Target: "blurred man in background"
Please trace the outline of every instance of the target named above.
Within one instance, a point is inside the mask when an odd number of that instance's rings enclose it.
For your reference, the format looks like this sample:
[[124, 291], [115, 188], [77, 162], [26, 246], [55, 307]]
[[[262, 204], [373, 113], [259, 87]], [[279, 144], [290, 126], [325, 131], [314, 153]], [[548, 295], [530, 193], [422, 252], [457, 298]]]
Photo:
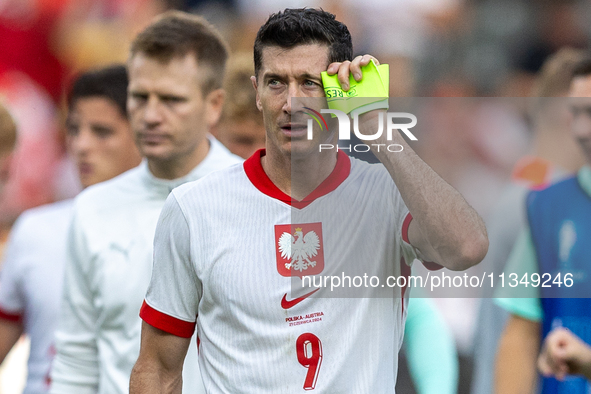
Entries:
[[[64, 286], [64, 299], [56, 340], [57, 354], [52, 370], [52, 393], [128, 393], [131, 369], [139, 354], [141, 322], [139, 312], [152, 272], [153, 241], [156, 224], [165, 200], [173, 188], [240, 161], [208, 133], [220, 117], [224, 96], [222, 85], [227, 54], [226, 44], [214, 27], [200, 17], [171, 10], [161, 15], [135, 38], [131, 48], [128, 65], [130, 78], [128, 104], [129, 115], [137, 146], [146, 160], [138, 167], [115, 179], [84, 191], [75, 201]], [[198, 371], [196, 342], [195, 338], [187, 359], [189, 373], [185, 377], [187, 393], [200, 393], [204, 391]]]
[[[551, 285], [545, 282], [543, 286], [523, 286], [517, 295], [524, 298], [498, 298], [497, 303], [511, 314], [500, 342], [496, 364], [495, 384], [497, 393], [529, 393], [536, 387], [536, 361], [541, 345], [541, 340], [554, 328], [559, 326], [567, 328], [587, 343], [591, 343], [591, 328], [589, 324], [591, 305], [590, 298], [571, 298], [573, 293], [569, 295], [561, 292], [568, 288], [556, 283], [557, 275], [569, 273], [574, 276], [573, 289], [579, 291], [582, 283], [589, 275], [589, 257], [591, 253], [591, 202], [591, 97], [591, 59], [587, 58], [577, 64], [573, 71], [567, 103], [572, 115], [571, 130], [583, 151], [586, 163], [576, 175], [543, 190], [530, 192], [527, 199], [527, 218], [526, 227], [519, 236], [508, 259], [505, 273], [507, 278], [511, 274], [516, 275], [519, 281], [528, 280], [535, 272], [544, 278], [551, 277]], [[591, 391], [591, 385], [583, 378], [570, 376], [562, 382], [553, 378], [543, 378], [540, 389], [542, 393], [555, 393], [584, 394]]]
[[[574, 67], [586, 56], [583, 51], [565, 48], [549, 58], [544, 65], [534, 85], [531, 102], [530, 113], [533, 126], [533, 134], [530, 153], [518, 161], [514, 167], [511, 185], [504, 190], [487, 223], [490, 243], [489, 253], [483, 262], [487, 270], [492, 270], [497, 275], [503, 272], [508, 257], [520, 232], [524, 229], [526, 221], [525, 202], [527, 194], [530, 190], [543, 188], [577, 171], [584, 163], [581, 151], [571, 133], [569, 109], [565, 98], [568, 93]], [[481, 302], [474, 343], [474, 373], [471, 390], [475, 394], [489, 394], [493, 392], [494, 362], [499, 340], [508, 317], [509, 313], [493, 303], [492, 294], [484, 294]]]
[[[44, 393], [49, 391], [49, 370], [55, 351], [53, 346], [62, 290], [64, 262], [66, 258], [67, 230], [72, 216], [73, 200], [68, 200], [27, 210], [19, 218], [12, 229], [0, 277], [0, 363], [24, 332], [31, 340], [27, 370], [28, 374], [25, 393]], [[85, 188], [114, 177], [138, 165], [142, 159], [134, 142], [126, 111], [126, 105], [128, 78], [125, 66], [120, 65], [84, 73], [75, 80], [68, 96], [67, 141], [69, 153], [77, 168], [81, 184]]]

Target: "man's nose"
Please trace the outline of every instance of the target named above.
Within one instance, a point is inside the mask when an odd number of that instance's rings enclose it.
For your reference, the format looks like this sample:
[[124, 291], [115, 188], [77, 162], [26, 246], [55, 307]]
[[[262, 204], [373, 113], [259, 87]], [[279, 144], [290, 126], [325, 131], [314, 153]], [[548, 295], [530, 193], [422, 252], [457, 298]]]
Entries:
[[301, 112], [304, 106], [303, 102], [302, 97], [304, 97], [301, 90], [298, 85], [294, 83], [289, 85], [287, 90], [287, 94], [286, 101], [284, 104], [283, 110], [290, 115], [295, 112]]
[[144, 121], [148, 124], [156, 124], [162, 122], [161, 104], [159, 99], [154, 96], [150, 96], [147, 101], [144, 113]]
[[81, 156], [87, 154], [90, 150], [92, 146], [94, 141], [92, 132], [88, 126], [81, 126], [79, 131], [77, 135], [72, 138], [72, 146], [73, 152], [75, 156]]

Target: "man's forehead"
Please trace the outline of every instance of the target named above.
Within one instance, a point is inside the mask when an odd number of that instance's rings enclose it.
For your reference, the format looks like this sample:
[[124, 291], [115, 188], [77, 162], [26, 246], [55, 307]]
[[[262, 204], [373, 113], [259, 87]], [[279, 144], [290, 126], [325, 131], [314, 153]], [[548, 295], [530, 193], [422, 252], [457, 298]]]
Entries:
[[298, 45], [288, 48], [277, 46], [267, 46], [262, 48], [261, 55], [261, 70], [263, 73], [268, 72], [272, 73], [279, 72], [289, 72], [301, 74], [309, 73], [312, 74], [318, 74], [326, 69], [329, 63], [329, 55], [330, 47], [326, 44], [307, 44], [303, 45]]
[[151, 71], [164, 72], [169, 75], [182, 74], [199, 74], [205, 71], [209, 66], [200, 63], [192, 52], [188, 52], [183, 54], [177, 54], [170, 56], [155, 56], [141, 52], [139, 52], [128, 59], [128, 70], [129, 74], [139, 71], [147, 72]]
[[148, 87], [157, 88], [163, 93], [176, 94], [188, 94], [193, 91], [200, 90], [205, 76], [209, 70], [205, 67], [199, 68], [196, 59], [190, 54], [183, 56], [172, 57], [167, 62], [157, 58], [139, 54], [130, 60], [129, 67], [129, 85], [131, 90], [138, 89], [143, 89]]

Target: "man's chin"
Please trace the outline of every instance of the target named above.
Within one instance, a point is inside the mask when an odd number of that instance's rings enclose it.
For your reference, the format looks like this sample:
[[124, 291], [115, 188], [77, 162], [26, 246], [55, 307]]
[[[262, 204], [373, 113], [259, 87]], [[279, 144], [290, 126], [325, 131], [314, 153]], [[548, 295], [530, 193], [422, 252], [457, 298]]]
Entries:
[[282, 153], [287, 156], [291, 156], [292, 159], [298, 157], [304, 157], [318, 152], [319, 148], [318, 144], [312, 141], [306, 140], [294, 140], [285, 143], [282, 147]]
[[153, 160], [159, 161], [161, 160], [165, 160], [169, 155], [168, 149], [161, 145], [147, 144], [141, 144], [139, 148], [141, 155], [150, 161]]

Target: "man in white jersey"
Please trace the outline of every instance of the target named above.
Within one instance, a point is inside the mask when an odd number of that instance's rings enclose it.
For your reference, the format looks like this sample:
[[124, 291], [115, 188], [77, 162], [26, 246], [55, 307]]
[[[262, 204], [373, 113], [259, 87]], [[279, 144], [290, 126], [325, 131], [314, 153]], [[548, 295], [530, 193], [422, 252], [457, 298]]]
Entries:
[[[18, 219], [11, 232], [0, 276], [0, 363], [24, 331], [30, 337], [31, 345], [27, 368], [27, 381], [24, 393], [49, 393], [49, 375], [51, 361], [55, 353], [54, 334], [59, 313], [59, 306], [62, 293], [63, 269], [67, 251], [67, 234], [73, 207], [73, 200], [67, 200], [25, 211]], [[138, 165], [142, 159], [134, 142], [127, 116], [126, 105], [128, 78], [125, 66], [119, 65], [84, 73], [75, 79], [68, 97], [67, 140], [69, 154], [76, 165], [82, 187], [87, 187], [114, 177]]]
[[[152, 269], [152, 246], [157, 219], [166, 198], [173, 188], [240, 161], [207, 133], [217, 121], [222, 107], [224, 94], [221, 86], [227, 53], [226, 46], [217, 31], [202, 18], [175, 11], [163, 14], [137, 36], [132, 44], [128, 66], [130, 78], [128, 104], [129, 115], [137, 146], [146, 158], [138, 167], [113, 180], [86, 190], [76, 198], [71, 228], [61, 318], [56, 337], [57, 354], [52, 370], [52, 393], [124, 393], [128, 391], [130, 372], [139, 353], [141, 321], [138, 315], [150, 278]], [[192, 348], [193, 355], [188, 358], [187, 392], [198, 393], [202, 390], [201, 378], [196, 371], [196, 343]]]
[[[294, 393], [310, 391], [324, 393], [392, 393], [396, 382], [397, 353], [401, 344], [405, 317], [404, 288], [393, 289], [391, 298], [321, 298], [314, 295], [316, 291], [292, 292], [292, 270], [305, 269], [308, 273], [331, 272], [343, 259], [377, 265], [390, 275], [408, 275], [409, 265], [417, 255], [458, 271], [478, 263], [488, 250], [484, 223], [462, 197], [418, 158], [397, 132], [392, 142], [404, 145], [404, 153], [376, 153], [385, 166], [373, 166], [350, 158], [343, 153], [318, 154], [319, 141], [336, 144], [336, 130], [307, 139], [306, 124], [296, 123], [291, 116], [302, 108], [293, 106], [292, 98], [324, 98], [321, 71], [337, 74], [342, 87], [348, 89], [349, 74], [361, 81], [361, 67], [370, 63], [370, 55], [353, 57], [349, 29], [325, 11], [310, 9], [286, 10], [271, 16], [256, 35], [254, 86], [257, 92], [257, 105], [263, 114], [267, 134], [266, 149], [257, 152], [242, 165], [232, 167], [172, 192], [163, 210], [155, 238], [153, 277], [142, 309], [142, 348], [130, 381], [131, 393], [181, 393], [183, 360], [195, 326], [200, 336], [200, 369], [207, 393]], [[306, 264], [281, 252], [284, 233], [293, 239], [315, 240], [315, 252]], [[342, 210], [359, 204], [365, 202], [359, 209]]]

